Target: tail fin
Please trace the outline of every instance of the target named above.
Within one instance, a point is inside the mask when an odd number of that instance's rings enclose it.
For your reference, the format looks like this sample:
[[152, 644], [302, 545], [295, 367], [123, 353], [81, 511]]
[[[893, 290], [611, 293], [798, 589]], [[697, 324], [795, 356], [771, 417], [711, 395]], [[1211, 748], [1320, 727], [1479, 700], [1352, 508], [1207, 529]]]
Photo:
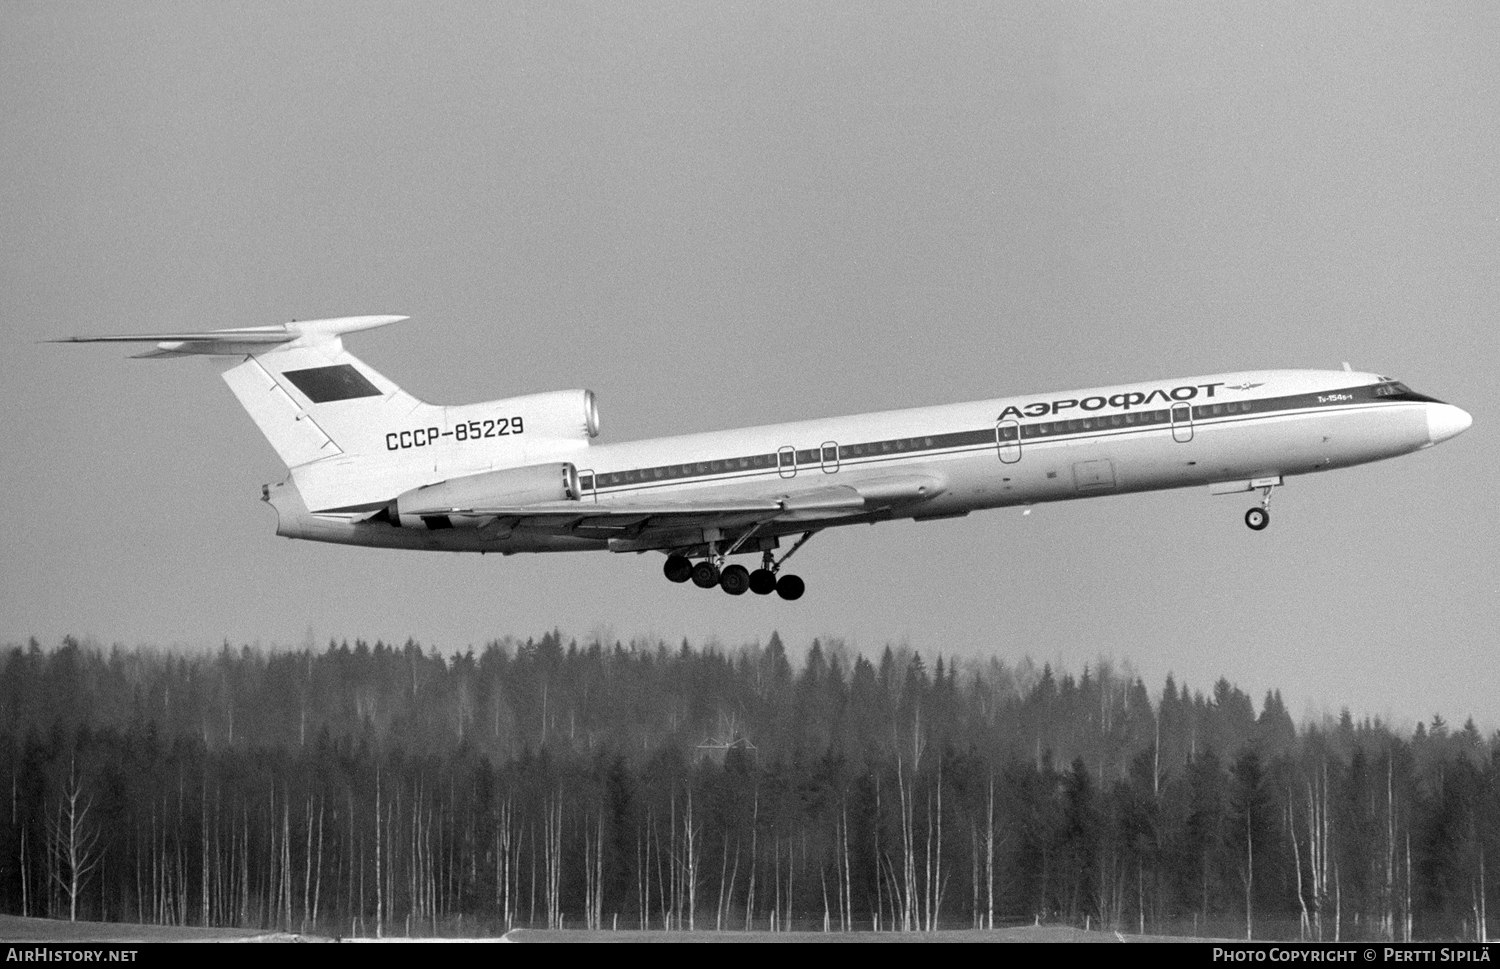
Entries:
[[77, 337], [60, 342], [140, 342], [157, 344], [145, 356], [219, 355], [244, 357], [222, 377], [291, 472], [298, 492], [313, 514], [371, 515], [407, 490], [448, 478], [570, 457], [599, 432], [593, 393], [583, 390], [557, 391], [465, 405], [443, 406], [420, 402], [343, 348], [341, 335], [404, 320], [403, 316], [369, 316], [286, 323], [282, 325], [204, 332], [133, 336]]
[[320, 341], [299, 346], [295, 343], [249, 356], [244, 362], [224, 373], [223, 378], [289, 469], [338, 455], [357, 456], [386, 451], [382, 433], [389, 423], [442, 423], [441, 408], [419, 401], [345, 349], [337, 334]]
[[404, 316], [370, 316], [294, 322], [277, 326], [136, 336], [75, 337], [63, 342], [146, 342], [158, 345], [140, 356], [244, 355], [246, 360], [222, 374], [225, 381], [293, 475], [312, 508], [329, 508], [382, 500], [392, 485], [369, 475], [348, 474], [361, 457], [387, 453], [386, 432], [391, 428], [410, 428], [422, 434], [445, 425], [444, 408], [419, 401], [343, 348], [341, 335], [405, 320]]

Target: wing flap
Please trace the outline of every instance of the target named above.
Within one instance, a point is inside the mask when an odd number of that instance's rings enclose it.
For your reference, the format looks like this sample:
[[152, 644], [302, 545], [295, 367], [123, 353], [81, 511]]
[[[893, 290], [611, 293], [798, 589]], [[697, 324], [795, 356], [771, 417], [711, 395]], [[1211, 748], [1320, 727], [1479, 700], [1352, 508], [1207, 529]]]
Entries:
[[818, 521], [866, 514], [901, 503], [923, 501], [944, 491], [944, 481], [931, 475], [901, 475], [839, 485], [816, 487], [764, 498], [751, 497], [648, 502], [610, 501], [599, 503], [562, 501], [515, 505], [484, 505], [403, 509], [403, 514], [418, 516], [456, 516], [490, 520], [482, 527], [505, 531], [522, 530], [583, 537], [639, 539], [669, 533], [679, 536], [684, 530], [712, 528], [727, 531], [758, 525]]
[[[712, 528], [729, 531], [771, 521], [796, 520], [805, 514], [788, 508], [782, 499], [741, 499], [712, 501], [631, 503], [621, 502], [597, 504], [573, 501], [551, 502], [517, 506], [479, 506], [464, 508], [426, 508], [406, 513], [421, 516], [457, 516], [492, 519], [492, 528], [508, 531], [517, 530], [606, 539], [631, 538], [696, 529]], [[825, 518], [864, 511], [856, 496], [842, 506], [822, 506], [816, 517]]]
[[947, 484], [937, 476], [915, 474], [883, 477], [844, 485], [819, 486], [768, 497], [743, 496], [672, 501], [556, 501], [514, 505], [490, 505], [402, 507], [402, 515], [426, 518], [454, 517], [480, 520], [477, 527], [492, 534], [509, 534], [516, 531], [607, 540], [617, 552], [676, 547], [703, 542], [703, 532], [712, 529], [730, 536], [752, 527], [810, 524], [817, 527], [832, 520], [882, 513], [897, 505], [919, 503], [943, 493]]

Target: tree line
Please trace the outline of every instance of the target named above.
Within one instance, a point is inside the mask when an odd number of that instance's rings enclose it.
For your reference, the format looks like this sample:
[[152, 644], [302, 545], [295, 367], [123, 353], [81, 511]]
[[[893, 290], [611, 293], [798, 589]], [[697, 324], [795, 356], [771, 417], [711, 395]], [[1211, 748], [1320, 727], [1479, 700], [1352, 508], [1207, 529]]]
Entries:
[[1101, 662], [1074, 675], [1029, 662], [962, 661], [889, 646], [876, 660], [815, 639], [795, 667], [779, 637], [737, 648], [565, 642], [557, 631], [447, 657], [413, 642], [270, 651], [239, 647], [201, 654], [32, 642], [0, 652], [0, 759], [11, 797], [0, 827], [0, 909], [14, 914], [187, 925], [233, 925], [335, 934], [495, 934], [516, 927], [922, 931], [1043, 921], [1137, 932], [1336, 940], [1487, 938], [1487, 868], [1500, 844], [1500, 739], [1434, 720], [1406, 732], [1367, 717], [1295, 725], [1276, 690], [1259, 704], [1222, 678], [1206, 694], [1168, 680], [1154, 695], [1129, 669]]

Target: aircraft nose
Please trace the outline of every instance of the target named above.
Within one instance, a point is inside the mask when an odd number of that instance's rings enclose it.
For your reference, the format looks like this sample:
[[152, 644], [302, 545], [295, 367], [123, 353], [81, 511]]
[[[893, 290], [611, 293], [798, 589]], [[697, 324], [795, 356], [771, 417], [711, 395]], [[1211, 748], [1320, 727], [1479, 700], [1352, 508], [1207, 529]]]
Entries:
[[1430, 442], [1435, 445], [1458, 435], [1468, 429], [1472, 423], [1471, 415], [1459, 407], [1447, 404], [1429, 404], [1427, 410], [1427, 420]]

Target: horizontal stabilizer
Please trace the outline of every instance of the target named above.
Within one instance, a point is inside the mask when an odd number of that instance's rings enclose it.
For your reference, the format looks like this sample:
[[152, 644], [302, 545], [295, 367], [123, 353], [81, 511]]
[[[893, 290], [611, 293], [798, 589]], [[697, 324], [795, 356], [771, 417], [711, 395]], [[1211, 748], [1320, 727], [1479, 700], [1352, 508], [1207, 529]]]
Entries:
[[172, 342], [181, 344], [199, 342], [223, 342], [227, 341], [271, 344], [287, 342], [296, 337], [281, 326], [231, 329], [197, 333], [172, 333], [137, 335], [107, 335], [77, 336], [46, 342], [71, 343], [110, 342]]
[[408, 319], [404, 316], [360, 316], [304, 321], [293, 321], [279, 325], [222, 329], [203, 332], [176, 332], [134, 335], [106, 335], [76, 336], [46, 342], [67, 343], [157, 343], [156, 348], [134, 356], [138, 358], [157, 358], [190, 355], [241, 355], [265, 353], [283, 347], [291, 348], [313, 346], [331, 341], [343, 334], [377, 327]]

